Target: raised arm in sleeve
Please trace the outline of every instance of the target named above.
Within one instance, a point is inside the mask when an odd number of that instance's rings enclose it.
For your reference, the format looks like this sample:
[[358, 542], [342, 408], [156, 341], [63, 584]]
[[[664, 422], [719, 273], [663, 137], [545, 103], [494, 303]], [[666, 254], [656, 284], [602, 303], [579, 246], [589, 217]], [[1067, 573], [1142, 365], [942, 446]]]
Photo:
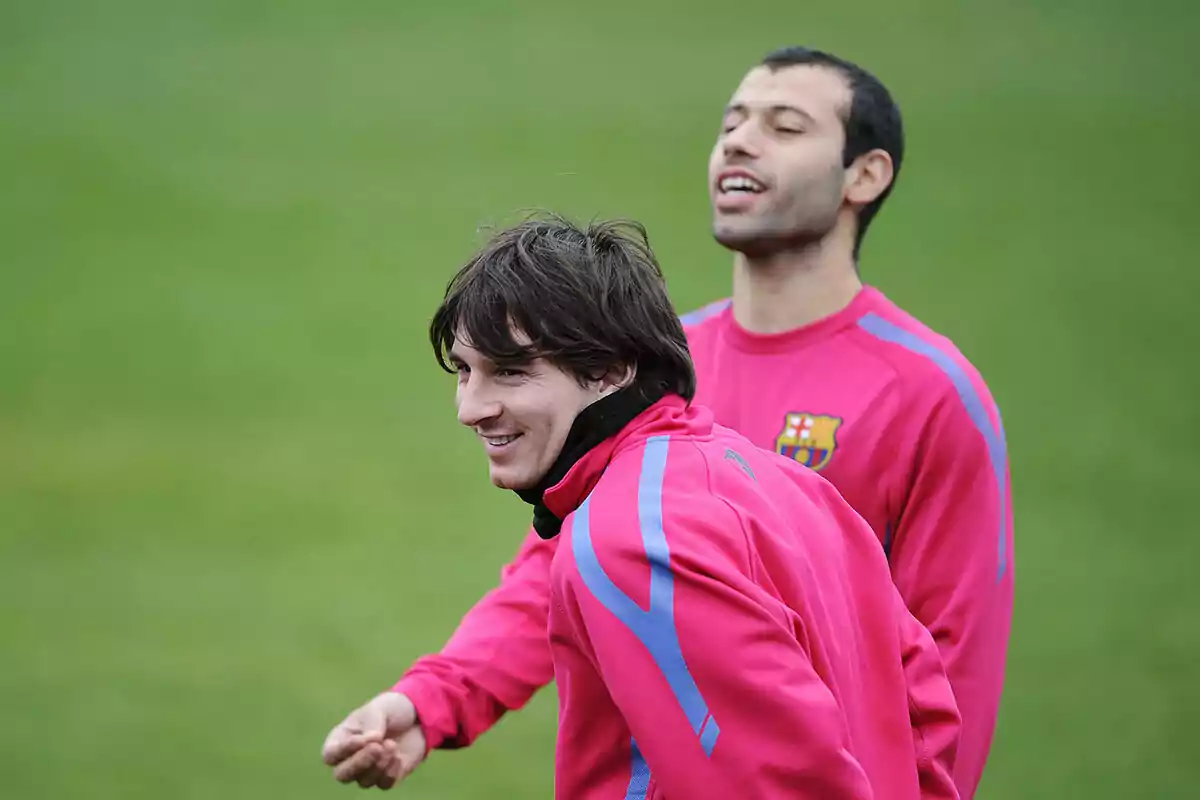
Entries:
[[554, 676], [547, 636], [549, 570], [558, 540], [543, 540], [531, 530], [513, 561], [503, 567], [500, 584], [486, 594], [466, 615], [441, 651], [419, 658], [392, 689], [412, 699], [430, 749], [453, 749], [468, 746], [509, 711], [519, 709]]

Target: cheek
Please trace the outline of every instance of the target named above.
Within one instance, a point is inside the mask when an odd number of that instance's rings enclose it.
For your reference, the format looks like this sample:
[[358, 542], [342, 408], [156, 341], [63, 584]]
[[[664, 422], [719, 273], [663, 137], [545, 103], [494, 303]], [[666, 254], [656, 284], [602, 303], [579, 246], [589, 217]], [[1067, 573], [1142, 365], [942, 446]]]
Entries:
[[827, 200], [835, 199], [842, 193], [844, 180], [844, 171], [838, 166], [823, 159], [820, 163], [809, 161], [796, 167], [795, 178], [789, 184], [789, 199], [792, 204], [801, 205], [823, 204]]
[[579, 413], [596, 399], [596, 392], [581, 392], [577, 386], [571, 386], [560, 393], [555, 404], [553, 413], [546, 416], [547, 435], [556, 446], [560, 446], [565, 440]]
[[530, 434], [544, 444], [555, 439], [561, 427], [564, 414], [564, 404], [560, 402], [551, 402], [552, 398], [547, 395], [522, 399], [528, 401], [509, 405], [507, 408], [512, 417]]
[[456, 388], [453, 400], [455, 416], [461, 424], [466, 424], [463, 420], [462, 416], [463, 396], [462, 386], [460, 383]]
[[721, 153], [722, 149], [719, 140], [714, 146], [710, 153], [708, 161], [708, 171], [709, 187], [710, 191], [714, 191], [713, 184], [721, 166]]

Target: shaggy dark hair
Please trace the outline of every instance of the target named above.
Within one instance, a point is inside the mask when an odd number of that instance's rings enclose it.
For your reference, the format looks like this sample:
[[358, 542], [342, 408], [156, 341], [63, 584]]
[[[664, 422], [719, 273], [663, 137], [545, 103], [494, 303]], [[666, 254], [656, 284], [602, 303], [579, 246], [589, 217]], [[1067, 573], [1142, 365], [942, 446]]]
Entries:
[[455, 372], [449, 353], [457, 337], [499, 365], [519, 366], [541, 356], [583, 382], [599, 379], [611, 371], [635, 367], [638, 379], [660, 380], [665, 390], [691, 400], [696, 390], [695, 372], [683, 328], [667, 295], [664, 278], [643, 226], [633, 221], [599, 221], [581, 227], [555, 214], [529, 220], [496, 234], [452, 279], [430, 325], [430, 340], [440, 367]]

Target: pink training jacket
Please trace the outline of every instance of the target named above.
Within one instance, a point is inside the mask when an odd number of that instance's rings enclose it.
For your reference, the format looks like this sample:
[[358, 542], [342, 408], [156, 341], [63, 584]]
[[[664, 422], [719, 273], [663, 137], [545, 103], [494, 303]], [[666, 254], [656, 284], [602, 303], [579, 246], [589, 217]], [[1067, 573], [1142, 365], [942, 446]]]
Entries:
[[[874, 287], [867, 287], [842, 311], [802, 328], [776, 335], [755, 335], [738, 326], [727, 299], [683, 317], [698, 375], [697, 402], [711, 408], [717, 422], [740, 432], [760, 447], [779, 452], [825, 476], [871, 526], [890, 565], [892, 578], [910, 611], [933, 634], [949, 674], [963, 722], [954, 775], [961, 797], [971, 799], [979, 782], [993, 736], [1002, 689], [1013, 602], [1013, 529], [1006, 443], [999, 413], [981, 376], [951, 343], [899, 309]], [[530, 531], [513, 560], [502, 570], [500, 583], [469, 611], [441, 652], [420, 658], [394, 687], [414, 700], [431, 749], [468, 746], [509, 710], [518, 709], [554, 677], [547, 637], [549, 567], [559, 539], [543, 540]]]
[[803, 466], [758, 449], [734, 431], [713, 425], [711, 412], [669, 395], [582, 458], [560, 483], [545, 493], [544, 504], [565, 523], [550, 575], [549, 635], [560, 702], [555, 795], [573, 800], [633, 798], [887, 798], [958, 797], [950, 774], [959, 732], [959, 715], [934, 640], [903, 606], [874, 533], [828, 482]]

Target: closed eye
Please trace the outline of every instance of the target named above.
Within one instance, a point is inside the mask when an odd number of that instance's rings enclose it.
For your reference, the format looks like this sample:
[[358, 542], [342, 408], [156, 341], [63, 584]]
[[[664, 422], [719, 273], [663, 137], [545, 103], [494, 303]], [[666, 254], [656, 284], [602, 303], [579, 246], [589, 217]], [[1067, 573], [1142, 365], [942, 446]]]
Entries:
[[725, 115], [722, 120], [721, 126], [722, 134], [726, 135], [734, 131], [744, 122], [746, 118], [745, 114], [740, 111], [735, 111]]

